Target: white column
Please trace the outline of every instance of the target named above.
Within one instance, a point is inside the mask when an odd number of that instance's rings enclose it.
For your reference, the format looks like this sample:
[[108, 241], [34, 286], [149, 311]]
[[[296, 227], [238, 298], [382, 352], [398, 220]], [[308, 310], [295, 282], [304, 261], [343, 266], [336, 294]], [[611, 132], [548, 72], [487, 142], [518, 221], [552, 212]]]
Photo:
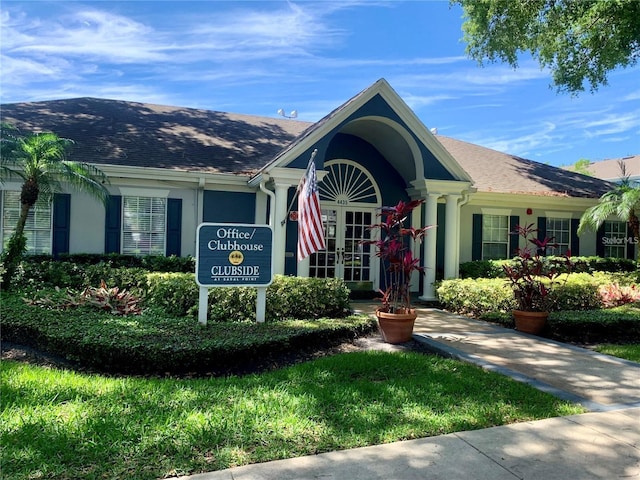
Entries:
[[273, 274], [284, 274], [285, 270], [286, 231], [286, 220], [284, 224], [282, 222], [287, 216], [287, 196], [289, 185], [285, 184], [275, 183], [275, 221], [273, 227], [274, 238], [273, 251]]
[[445, 228], [445, 240], [444, 279], [456, 278], [456, 273], [458, 270], [456, 263], [459, 256], [456, 252], [458, 241], [457, 237], [458, 231], [459, 214], [458, 207], [458, 201], [462, 196], [458, 194], [448, 194], [446, 197]]
[[424, 252], [423, 256], [425, 260], [425, 271], [422, 295], [420, 297], [421, 300], [431, 301], [436, 299], [434, 288], [434, 283], [436, 279], [437, 233], [437, 202], [440, 194], [427, 194], [425, 197], [425, 207], [426, 209], [425, 224], [433, 227], [427, 230], [426, 236], [424, 242]]

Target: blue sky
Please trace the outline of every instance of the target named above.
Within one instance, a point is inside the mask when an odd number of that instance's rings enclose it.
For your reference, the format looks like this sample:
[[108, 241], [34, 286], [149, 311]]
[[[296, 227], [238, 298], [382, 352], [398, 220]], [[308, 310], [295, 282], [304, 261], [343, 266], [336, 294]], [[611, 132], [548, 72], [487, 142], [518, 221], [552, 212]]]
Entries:
[[550, 88], [550, 75], [525, 54], [516, 70], [499, 63], [481, 67], [466, 56], [462, 35], [462, 10], [444, 1], [346, 1], [334, 2], [200, 1], [3, 1], [1, 13], [1, 102], [6, 103], [90, 96], [276, 117], [278, 109], [296, 110], [300, 120], [316, 121], [383, 76], [429, 128], [437, 128], [441, 134], [553, 165], [569, 165], [582, 158], [597, 160], [640, 154], [640, 66], [611, 72], [608, 86], [573, 97]]

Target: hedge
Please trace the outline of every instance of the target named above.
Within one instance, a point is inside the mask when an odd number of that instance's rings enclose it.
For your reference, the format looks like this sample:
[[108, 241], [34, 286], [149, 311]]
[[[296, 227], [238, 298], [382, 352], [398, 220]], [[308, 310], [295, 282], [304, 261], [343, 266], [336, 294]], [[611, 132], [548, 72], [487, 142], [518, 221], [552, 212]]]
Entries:
[[[563, 342], [587, 343], [619, 343], [640, 342], [640, 306], [632, 304], [607, 309], [586, 311], [561, 311], [551, 312], [548, 321], [547, 327], [543, 333], [544, 336]], [[483, 320], [499, 324], [506, 327], [513, 328], [514, 324], [511, 314], [504, 312], [489, 312], [478, 317]]]
[[370, 332], [375, 328], [375, 321], [367, 316], [352, 316], [342, 319], [288, 320], [262, 323], [248, 322], [210, 323], [204, 327], [192, 318], [174, 318], [151, 310], [137, 316], [123, 317], [84, 308], [61, 311], [26, 304], [18, 295], [2, 294], [0, 323], [4, 340], [27, 344], [102, 372], [168, 375], [191, 373], [221, 374], [236, 373], [239, 365], [249, 369], [262, 365], [269, 365], [278, 355], [307, 350], [312, 351], [345, 341]]
[[[628, 259], [618, 258], [605, 258], [592, 256], [594, 257], [572, 257], [573, 271], [579, 273], [608, 272], [624, 272], [628, 273], [633, 272], [638, 272], [638, 267], [636, 261]], [[503, 265], [508, 264], [513, 260], [478, 260], [476, 261], [464, 262], [460, 264], [460, 278], [504, 278]]]
[[[444, 309], [457, 313], [479, 317], [492, 312], [508, 312], [515, 308], [515, 302], [512, 291], [505, 279], [498, 278], [494, 279], [455, 279], [442, 281], [436, 291], [439, 300]], [[593, 274], [583, 273], [573, 273], [567, 276], [560, 276], [561, 283], [566, 277], [566, 282], [558, 285], [554, 288], [550, 297], [553, 304], [552, 311], [565, 310], [576, 310], [583, 311], [603, 308], [602, 300], [598, 292], [598, 286], [614, 283], [626, 284], [633, 283], [634, 275], [612, 273], [594, 272]]]
[[[275, 275], [273, 282], [267, 289], [265, 320], [270, 321], [288, 318], [307, 319], [325, 317], [344, 317], [349, 311], [349, 289], [341, 279], [323, 279], [295, 277]], [[162, 308], [167, 314], [174, 316], [197, 316], [199, 290], [193, 274], [167, 273], [151, 273], [147, 275], [146, 305]], [[208, 317], [210, 321], [242, 321], [255, 319], [257, 289], [252, 287], [218, 287], [209, 289], [209, 306]]]

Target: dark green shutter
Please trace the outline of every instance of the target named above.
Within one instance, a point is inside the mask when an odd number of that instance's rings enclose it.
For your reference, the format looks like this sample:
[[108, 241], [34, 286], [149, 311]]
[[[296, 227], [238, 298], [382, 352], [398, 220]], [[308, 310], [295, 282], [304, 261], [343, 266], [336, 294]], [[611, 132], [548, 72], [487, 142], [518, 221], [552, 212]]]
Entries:
[[599, 257], [604, 257], [605, 246], [604, 244], [605, 230], [604, 223], [597, 229], [596, 234], [596, 255]]
[[482, 231], [483, 219], [482, 214], [473, 214], [472, 225], [472, 260], [482, 260]]
[[52, 255], [57, 258], [60, 254], [69, 253], [70, 225], [70, 194], [55, 194], [53, 198], [53, 222]]
[[181, 239], [182, 217], [182, 199], [175, 199], [169, 198], [167, 202], [167, 219], [166, 242], [166, 255], [168, 256], [172, 255], [181, 256]]
[[519, 239], [520, 237], [516, 230], [519, 225], [520, 220], [519, 216], [509, 216], [509, 258], [515, 257], [519, 248]]
[[577, 233], [579, 223], [579, 219], [571, 219], [570, 224], [571, 222], [570, 229], [570, 247], [572, 256], [579, 256], [580, 246], [580, 241], [579, 237]]
[[[547, 221], [546, 217], [538, 217], [537, 226], [538, 233], [537, 231], [537, 237], [539, 241], [544, 241], [547, 235], [546, 230], [547, 225]], [[537, 252], [543, 255], [546, 255], [546, 249], [543, 251]]]
[[121, 234], [122, 196], [111, 196], [109, 198], [106, 209], [105, 220], [105, 253], [120, 253], [121, 249]]

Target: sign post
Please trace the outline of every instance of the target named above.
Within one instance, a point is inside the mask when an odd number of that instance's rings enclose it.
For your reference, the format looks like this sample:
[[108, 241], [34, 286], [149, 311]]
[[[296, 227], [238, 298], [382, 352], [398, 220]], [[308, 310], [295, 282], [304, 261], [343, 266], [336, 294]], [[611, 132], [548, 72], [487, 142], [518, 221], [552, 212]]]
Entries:
[[198, 321], [202, 324], [207, 324], [208, 289], [212, 287], [255, 286], [257, 291], [256, 321], [265, 322], [266, 298], [266, 287], [272, 283], [273, 274], [272, 255], [273, 231], [268, 225], [201, 223], [197, 229], [196, 266], [196, 282], [199, 286], [199, 300]]

